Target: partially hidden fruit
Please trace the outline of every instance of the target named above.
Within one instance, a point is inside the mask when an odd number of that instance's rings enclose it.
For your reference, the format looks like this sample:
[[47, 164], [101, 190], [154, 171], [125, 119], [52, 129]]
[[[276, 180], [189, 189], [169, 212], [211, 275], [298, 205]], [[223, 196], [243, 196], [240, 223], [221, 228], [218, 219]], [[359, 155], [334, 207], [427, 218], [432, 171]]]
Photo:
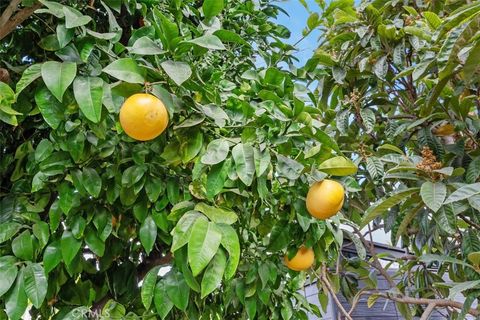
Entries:
[[289, 260], [287, 255], [285, 255], [284, 260], [285, 263], [288, 268], [295, 271], [303, 271], [308, 269], [313, 265], [314, 261], [314, 252], [311, 248], [307, 248], [303, 246], [301, 246], [294, 257], [290, 260]]
[[314, 183], [309, 190], [306, 199], [306, 206], [309, 213], [314, 217], [323, 220], [330, 218], [338, 212], [342, 208], [344, 199], [344, 189], [342, 185], [335, 181], [326, 179], [322, 181]]
[[168, 113], [166, 108], [162, 101], [156, 97], [150, 94], [140, 93], [142, 94], [135, 94], [126, 99], [120, 110], [120, 124], [127, 135], [136, 140], [145, 141], [153, 139], [160, 135], [166, 128], [168, 124]]
[[455, 133], [455, 129], [454, 125], [450, 124], [451, 123], [447, 123], [433, 129], [433, 131], [434, 135], [439, 136], [449, 136]]
[[475, 266], [480, 266], [480, 252], [470, 252], [472, 253], [468, 254], [468, 257], [467, 257], [470, 263]]

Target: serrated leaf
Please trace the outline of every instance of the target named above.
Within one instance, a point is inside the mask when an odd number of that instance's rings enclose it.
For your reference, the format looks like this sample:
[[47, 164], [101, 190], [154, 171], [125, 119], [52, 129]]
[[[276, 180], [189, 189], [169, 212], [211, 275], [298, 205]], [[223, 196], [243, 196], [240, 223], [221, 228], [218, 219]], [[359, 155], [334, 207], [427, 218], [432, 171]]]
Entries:
[[452, 287], [450, 289], [449, 295], [448, 299], [454, 299], [463, 292], [470, 289], [478, 288], [480, 285], [480, 280], [475, 280], [471, 281], [467, 281], [460, 283], [456, 284]]
[[475, 183], [473, 184], [465, 185], [458, 189], [448, 196], [449, 197], [445, 200], [444, 204], [447, 204], [464, 200], [475, 195], [480, 194], [480, 183]]
[[395, 192], [389, 196], [380, 199], [368, 208], [365, 212], [364, 217], [360, 226], [363, 227], [380, 215], [387, 212], [389, 209], [398, 204], [412, 195], [419, 192], [420, 188], [409, 188], [411, 189], [400, 190]]
[[452, 234], [455, 233], [456, 229], [456, 219], [454, 209], [452, 205], [448, 204], [441, 207], [434, 217], [437, 222], [438, 227], [444, 231], [448, 234]]
[[373, 294], [369, 296], [367, 300], [367, 306], [368, 308], [372, 308], [373, 306], [380, 296], [375, 294]]
[[375, 157], [368, 157], [366, 161], [366, 166], [368, 171], [370, 175], [373, 179], [377, 179], [382, 177], [384, 173], [383, 164], [379, 158]]
[[424, 254], [419, 258], [419, 262], [420, 261], [427, 264], [432, 262], [447, 263], [457, 264], [470, 268], [474, 268], [473, 266], [461, 260], [453, 258], [449, 256], [444, 255], [428, 254]]
[[442, 205], [446, 197], [447, 189], [445, 185], [441, 182], [433, 183], [429, 181], [425, 181], [421, 187], [420, 194], [424, 203], [434, 212], [438, 211]]
[[480, 157], [476, 157], [478, 158], [473, 159], [468, 166], [465, 177], [467, 183], [475, 183], [480, 176]]
[[423, 12], [422, 13], [423, 17], [426, 19], [429, 25], [432, 30], [437, 30], [440, 26], [442, 24], [442, 20], [440, 18], [436, 13], [429, 11], [425, 11]]
[[349, 237], [354, 244], [356, 249], [356, 253], [361, 260], [365, 260], [367, 256], [366, 249], [363, 243], [360, 238], [356, 235], [348, 231], [344, 230], [344, 231]]
[[363, 123], [366, 129], [367, 134], [368, 133], [372, 132], [375, 126], [376, 119], [375, 118], [375, 114], [371, 109], [367, 108], [364, 108], [360, 110], [360, 114], [363, 121]]

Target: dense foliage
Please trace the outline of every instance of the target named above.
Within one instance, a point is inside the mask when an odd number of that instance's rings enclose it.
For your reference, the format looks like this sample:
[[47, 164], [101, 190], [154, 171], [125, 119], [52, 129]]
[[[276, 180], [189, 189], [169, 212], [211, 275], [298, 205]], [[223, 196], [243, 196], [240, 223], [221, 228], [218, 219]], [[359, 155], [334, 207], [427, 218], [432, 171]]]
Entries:
[[[3, 318], [20, 319], [29, 305], [32, 318], [71, 319], [102, 312], [106, 318], [119, 316], [179, 319], [307, 319], [307, 313], [321, 313], [297, 291], [306, 283], [307, 273], [288, 270], [282, 263], [285, 253], [292, 257], [300, 245], [314, 248], [316, 263], [309, 275], [318, 278], [320, 304], [325, 305], [329, 291], [340, 291], [354, 303], [363, 295], [393, 299], [406, 319], [430, 311], [426, 306], [445, 307], [450, 319], [466, 314], [480, 292], [480, 218], [479, 84], [480, 54], [480, 2], [372, 1], [356, 6], [352, 0], [337, 0], [327, 4], [317, 0], [323, 12], [310, 14], [305, 35], [316, 29], [323, 30], [318, 49], [304, 67], [294, 68], [294, 48], [284, 42], [290, 35], [288, 29], [272, 21], [282, 10], [271, 1], [171, 0], [46, 1], [24, 1], [21, 11], [38, 5], [34, 14], [1, 41], [0, 57], [9, 74], [0, 85], [0, 302]], [[150, 142], [134, 141], [123, 133], [117, 116], [126, 97], [139, 92], [151, 92], [166, 104], [171, 122], [165, 133]], [[340, 214], [326, 221], [314, 219], [305, 210], [305, 196], [310, 184], [329, 175], [343, 184], [348, 194]], [[389, 230], [393, 243], [408, 248], [406, 256], [398, 259], [399, 273], [390, 277], [364, 233], [369, 229]], [[340, 259], [344, 238], [354, 243], [359, 257]], [[387, 292], [376, 292], [377, 273], [387, 276], [392, 288]], [[440, 304], [457, 299], [460, 293], [467, 297], [465, 305]], [[358, 281], [363, 279], [367, 286], [359, 292]]]
[[[159, 315], [163, 318], [222, 319], [227, 315], [263, 319], [286, 318], [306, 318], [307, 301], [295, 291], [302, 287], [305, 275], [289, 274], [282, 263], [283, 249], [295, 239], [314, 245], [325, 233], [325, 224], [315, 223], [308, 217], [300, 199], [308, 186], [305, 175], [296, 183], [307, 165], [312, 166], [317, 159], [304, 160], [303, 150], [314, 143], [315, 131], [307, 120], [317, 110], [305, 106], [301, 98], [306, 88], [293, 82], [294, 74], [276, 67], [281, 61], [290, 62], [293, 50], [281, 40], [289, 37], [289, 30], [272, 22], [280, 9], [266, 1], [159, 1], [45, 1], [32, 17], [5, 39], [0, 47], [2, 59], [10, 73], [11, 83], [0, 83], [1, 199], [0, 211], [1, 277], [5, 280], [0, 288], [2, 308], [11, 319], [20, 319], [27, 306], [27, 298], [33, 305], [30, 312], [34, 318], [70, 318], [92, 308], [92, 312], [113, 315]], [[163, 100], [169, 111], [171, 124], [166, 133], [151, 142], [136, 142], [123, 134], [118, 121], [119, 108], [126, 97], [142, 91], [150, 92]], [[161, 265], [173, 266], [168, 273], [156, 279]], [[325, 134], [318, 130], [320, 139], [337, 148]], [[256, 60], [264, 60], [266, 67], [256, 70]], [[295, 223], [297, 213], [302, 222], [301, 226]], [[293, 159], [301, 156], [302, 164]]]
[[[379, 1], [363, 2], [357, 6], [351, 1], [340, 0], [330, 3], [320, 15], [312, 13], [309, 23], [323, 30], [321, 42], [318, 49], [306, 66], [308, 78], [319, 82], [314, 101], [324, 123], [343, 151], [356, 161], [359, 167], [356, 177], [358, 191], [350, 193], [350, 200], [343, 211], [346, 218], [358, 226], [352, 225], [354, 231], [369, 224], [371, 230], [382, 229], [390, 234], [392, 243], [408, 249], [406, 256], [396, 261], [399, 265], [398, 273], [392, 276], [390, 295], [395, 301], [404, 302], [409, 298], [460, 299], [462, 292], [466, 297], [465, 305], [444, 311], [445, 317], [451, 319], [462, 318], [479, 295], [480, 207], [480, 98], [480, 3], [476, 1]], [[372, 265], [385, 275], [385, 270], [373, 259], [359, 265], [356, 258], [344, 265], [343, 271], [366, 275]], [[407, 319], [425, 312], [426, 318], [432, 310], [424, 311], [427, 303], [416, 300], [410, 305], [398, 304], [399, 309]], [[345, 284], [339, 283], [345, 296], [357, 299], [355, 281]], [[371, 295], [371, 304], [380, 296], [375, 293], [375, 282], [366, 283]]]

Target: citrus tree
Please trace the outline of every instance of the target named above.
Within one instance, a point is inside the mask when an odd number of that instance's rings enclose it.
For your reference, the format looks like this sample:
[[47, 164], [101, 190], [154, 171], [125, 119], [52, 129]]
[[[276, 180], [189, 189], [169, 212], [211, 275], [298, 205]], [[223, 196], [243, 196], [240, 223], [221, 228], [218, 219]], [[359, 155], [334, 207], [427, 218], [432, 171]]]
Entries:
[[[354, 234], [358, 257], [329, 264], [330, 269], [319, 275], [325, 286], [341, 292], [355, 305], [362, 296], [368, 296], [370, 306], [380, 297], [395, 301], [400, 312], [407, 319], [417, 316], [427, 320], [435, 308], [449, 319], [462, 319], [467, 314], [478, 316], [480, 311], [471, 307], [480, 295], [480, 226], [479, 222], [480, 198], [480, 119], [480, 51], [480, 2], [472, 1], [364, 1], [357, 5], [353, 1], [337, 0], [327, 4], [320, 2], [322, 13], [312, 12], [308, 21], [308, 28], [319, 28], [322, 32], [319, 47], [304, 68], [306, 79], [317, 86], [311, 98], [327, 133], [334, 138], [343, 153], [360, 167], [355, 178], [344, 181], [352, 189], [342, 211], [347, 225], [344, 235]], [[381, 261], [386, 255], [376, 253], [371, 243], [373, 232], [379, 229], [389, 233], [392, 244], [405, 248], [405, 255], [392, 266]], [[370, 273], [372, 268], [387, 279], [390, 288], [386, 291], [377, 291], [376, 278]], [[352, 310], [340, 308], [346, 318], [351, 318]], [[359, 291], [358, 280], [365, 280], [366, 286]]]
[[[278, 66], [292, 63], [294, 48], [284, 42], [290, 34], [287, 28], [273, 22], [281, 9], [269, 1], [172, 1], [168, 0], [26, 1], [11, 0], [0, 4], [1, 73], [0, 92], [0, 318], [20, 319], [27, 311], [33, 319], [127, 318], [196, 319], [254, 318], [261, 319], [307, 319], [307, 312], [320, 313], [318, 306], [310, 305], [299, 291], [306, 281], [306, 272], [290, 271], [283, 262], [300, 263], [289, 267], [302, 270], [338, 255], [342, 239], [338, 218], [333, 223], [315, 219], [307, 213], [305, 199], [310, 183], [322, 180], [336, 163], [343, 164], [348, 175], [356, 168], [342, 153], [336, 142], [321, 129], [320, 110], [308, 102], [309, 88], [297, 80], [306, 74], [301, 70], [285, 70]], [[340, 209], [344, 190], [336, 181], [337, 192], [333, 200], [335, 212]], [[323, 174], [316, 166], [334, 156], [338, 157], [323, 166]], [[296, 255], [298, 248], [309, 260]]]
[[[320, 314], [319, 306], [311, 305], [299, 291], [306, 283], [308, 274], [318, 282], [321, 308], [339, 291], [352, 302], [352, 311], [338, 305], [344, 316], [349, 319], [360, 297], [368, 294], [371, 305], [380, 297], [394, 300], [406, 319], [421, 314], [425, 320], [437, 307], [449, 318], [480, 314], [472, 305], [477, 297], [480, 242], [478, 220], [480, 161], [478, 147], [479, 118], [478, 33], [479, 3], [368, 1], [357, 6], [351, 1], [318, 2], [323, 12], [310, 14], [304, 34], [322, 29], [320, 47], [303, 68], [293, 67], [295, 48], [285, 43], [289, 30], [273, 21], [281, 10], [271, 1], [176, 0], [12, 1], [0, 4], [0, 51], [2, 59], [0, 90], [0, 300], [3, 318], [20, 319], [26, 311], [35, 319], [119, 318], [206, 319], [307, 319], [307, 313]], [[373, 249], [371, 234], [376, 228], [391, 232], [392, 243], [406, 247], [406, 255], [397, 261], [399, 271], [393, 274]], [[344, 238], [355, 245], [358, 257], [342, 258]], [[376, 291], [377, 275], [387, 278], [389, 291]], [[366, 287], [357, 287], [361, 279]]]

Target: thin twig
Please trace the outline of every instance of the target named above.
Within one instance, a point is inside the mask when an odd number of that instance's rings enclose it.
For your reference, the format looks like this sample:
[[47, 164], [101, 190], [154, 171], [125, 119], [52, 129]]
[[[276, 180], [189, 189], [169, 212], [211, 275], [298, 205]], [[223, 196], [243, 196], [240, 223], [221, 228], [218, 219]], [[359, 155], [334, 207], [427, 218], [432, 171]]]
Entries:
[[[378, 290], [370, 290], [357, 293], [359, 296], [366, 295], [372, 295], [374, 294], [386, 299], [398, 302], [407, 304], [420, 305], [429, 305], [433, 304], [435, 308], [441, 307], [442, 308], [451, 308], [459, 310], [462, 310], [464, 305], [462, 302], [455, 301], [448, 299], [440, 299], [422, 298], [418, 298], [406, 296], [402, 295], [403, 294], [394, 295], [387, 293], [381, 292]], [[471, 315], [476, 317], [480, 316], [480, 310], [470, 308], [467, 312]]]
[[368, 250], [373, 260], [372, 266], [379, 271], [382, 276], [386, 279], [390, 286], [392, 288], [396, 287], [395, 283], [383, 266], [382, 267], [381, 263], [376, 255], [375, 249], [373, 241], [367, 241], [359, 229], [352, 226], [354, 233], [357, 234], [364, 245]]
[[339, 300], [333, 288], [328, 279], [326, 273], [326, 269], [327, 271], [326, 265], [323, 265], [321, 269], [323, 274], [319, 275], [315, 270], [312, 269], [313, 271], [316, 275], [324, 284], [332, 297], [332, 298], [341, 312], [345, 317], [348, 320], [353, 320], [351, 316], [349, 314], [345, 309]]
[[475, 227], [475, 228], [480, 230], [480, 225], [471, 220], [462, 214], [459, 214], [459, 217], [463, 220], [468, 224], [473, 227]]

